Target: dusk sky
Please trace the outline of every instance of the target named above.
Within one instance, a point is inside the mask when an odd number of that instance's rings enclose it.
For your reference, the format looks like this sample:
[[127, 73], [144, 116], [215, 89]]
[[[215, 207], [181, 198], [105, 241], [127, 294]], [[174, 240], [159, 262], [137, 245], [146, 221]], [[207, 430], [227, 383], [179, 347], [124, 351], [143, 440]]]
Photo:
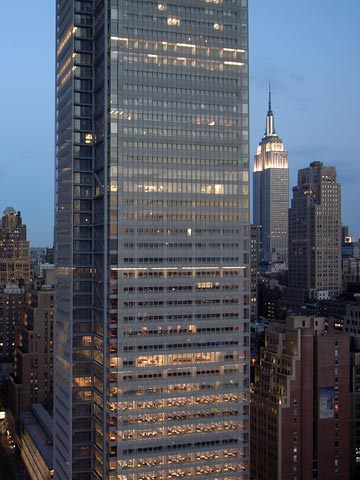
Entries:
[[[253, 155], [264, 132], [267, 107], [269, 81], [272, 87], [272, 104], [277, 132], [284, 142], [289, 155], [291, 188], [295, 185], [297, 171], [315, 160], [337, 167], [338, 179], [342, 186], [342, 221], [356, 238], [360, 237], [360, 225], [358, 211], [360, 160], [358, 145], [360, 134], [360, 35], [359, 31], [360, 13], [360, 0], [271, 0], [250, 0], [250, 113], [251, 117], [250, 170], [253, 165]], [[54, 134], [55, 0], [37, 0], [33, 2], [19, 0], [15, 2], [2, 2], [1, 9], [0, 49], [2, 62], [0, 85], [0, 130], [1, 134], [0, 193], [0, 212], [9, 206], [21, 211], [24, 223], [28, 225], [28, 236], [32, 246], [52, 246], [53, 236], [54, 171]]]

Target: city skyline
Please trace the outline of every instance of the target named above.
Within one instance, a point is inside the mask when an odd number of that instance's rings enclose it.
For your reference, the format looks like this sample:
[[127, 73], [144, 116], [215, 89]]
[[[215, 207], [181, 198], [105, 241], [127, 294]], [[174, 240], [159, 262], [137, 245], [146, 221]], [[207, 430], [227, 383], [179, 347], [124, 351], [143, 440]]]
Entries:
[[[1, 428], [5, 459], [14, 470], [14, 478], [37, 471], [59, 480], [164, 480], [181, 477], [220, 480], [248, 480], [254, 477], [337, 477], [348, 480], [359, 458], [358, 385], [360, 339], [339, 331], [358, 326], [360, 224], [356, 215], [357, 141], [357, 90], [360, 68], [353, 60], [360, 45], [356, 19], [360, 6], [349, 0], [350, 10], [330, 0], [323, 7], [309, 2], [252, 0], [52, 0], [40, 0], [30, 8], [21, 0], [16, 9], [6, 4], [2, 45], [7, 45], [4, 74], [0, 84], [1, 129], [3, 136], [0, 208], [3, 213], [3, 299], [3, 363], [0, 367], [0, 385], [4, 385]], [[49, 267], [48, 275], [36, 276]]]
[[[350, 233], [356, 238], [360, 238], [360, 231], [354, 199], [357, 193], [356, 184], [360, 171], [357, 148], [357, 115], [359, 96], [357, 84], [360, 76], [360, 66], [356, 59], [360, 44], [356, 23], [360, 13], [360, 4], [355, 0], [348, 0], [346, 8], [334, 0], [326, 1], [326, 17], [323, 2], [314, 3], [306, 0], [300, 4], [292, 2], [258, 0], [249, 4], [250, 18], [250, 160], [254, 157], [259, 138], [263, 133], [266, 112], [269, 80], [272, 84], [273, 108], [277, 128], [285, 142], [289, 153], [290, 189], [296, 184], [296, 175], [299, 168], [305, 167], [312, 161], [318, 160], [337, 168], [339, 182], [342, 186], [343, 224], [350, 226]], [[55, 2], [39, 0], [29, 8], [27, 2], [21, 0], [17, 3], [5, 2], [2, 11], [3, 26], [0, 34], [5, 74], [0, 81], [0, 94], [2, 146], [0, 211], [9, 206], [21, 211], [24, 221], [28, 226], [28, 236], [32, 246], [51, 246], [53, 239], [54, 169], [55, 43]], [[18, 16], [19, 9], [27, 14]], [[298, 21], [303, 14], [304, 22]]]

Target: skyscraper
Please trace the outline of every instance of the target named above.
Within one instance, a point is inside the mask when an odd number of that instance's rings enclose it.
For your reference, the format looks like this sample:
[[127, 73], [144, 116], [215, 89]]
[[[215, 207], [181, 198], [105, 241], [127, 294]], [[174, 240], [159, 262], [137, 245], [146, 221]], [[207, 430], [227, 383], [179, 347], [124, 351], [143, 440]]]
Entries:
[[324, 299], [330, 297], [335, 297], [340, 293], [341, 283], [341, 188], [337, 181], [335, 167], [324, 166], [322, 162], [314, 161], [308, 168], [300, 169], [298, 173], [298, 184], [293, 189], [293, 196], [289, 213], [289, 281], [290, 293], [295, 303], [302, 302], [308, 298]]
[[248, 37], [248, 0], [179, 0], [159, 2], [146, 0], [84, 1], [57, 0], [57, 124], [56, 257], [57, 279], [55, 315], [54, 459], [55, 479], [110, 479], [125, 480], [168, 479], [177, 477], [237, 479], [248, 478], [249, 298]]
[[266, 121], [266, 126], [264, 135], [258, 146], [254, 161], [253, 186], [253, 223], [260, 226], [260, 260], [270, 263], [275, 262], [287, 262], [288, 242], [288, 219], [289, 197], [289, 181], [288, 158], [283, 142], [276, 133], [271, 103], [271, 92], [269, 89], [269, 103]]

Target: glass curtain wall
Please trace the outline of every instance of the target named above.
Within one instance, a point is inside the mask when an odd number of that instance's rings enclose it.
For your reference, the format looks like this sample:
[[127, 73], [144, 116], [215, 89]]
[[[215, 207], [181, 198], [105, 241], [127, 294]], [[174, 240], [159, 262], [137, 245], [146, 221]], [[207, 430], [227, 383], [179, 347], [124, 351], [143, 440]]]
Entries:
[[73, 1], [57, 0], [57, 172], [56, 233], [57, 279], [55, 386], [55, 478], [64, 479], [160, 480], [184, 476], [189, 478], [232, 479], [249, 478], [249, 213], [247, 0], [175, 0], [167, 2], [131, 0]]

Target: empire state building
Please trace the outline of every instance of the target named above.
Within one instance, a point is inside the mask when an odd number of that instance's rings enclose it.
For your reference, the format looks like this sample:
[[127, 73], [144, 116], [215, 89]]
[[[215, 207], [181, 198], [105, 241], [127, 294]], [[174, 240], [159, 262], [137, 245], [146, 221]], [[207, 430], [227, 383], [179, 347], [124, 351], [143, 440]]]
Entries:
[[267, 115], [265, 132], [259, 144], [254, 158], [253, 193], [254, 223], [260, 226], [260, 243], [261, 247], [260, 260], [268, 263], [279, 262], [287, 263], [288, 247], [288, 219], [289, 197], [289, 182], [288, 155], [283, 142], [276, 133], [271, 103], [271, 93], [269, 89], [269, 103]]

